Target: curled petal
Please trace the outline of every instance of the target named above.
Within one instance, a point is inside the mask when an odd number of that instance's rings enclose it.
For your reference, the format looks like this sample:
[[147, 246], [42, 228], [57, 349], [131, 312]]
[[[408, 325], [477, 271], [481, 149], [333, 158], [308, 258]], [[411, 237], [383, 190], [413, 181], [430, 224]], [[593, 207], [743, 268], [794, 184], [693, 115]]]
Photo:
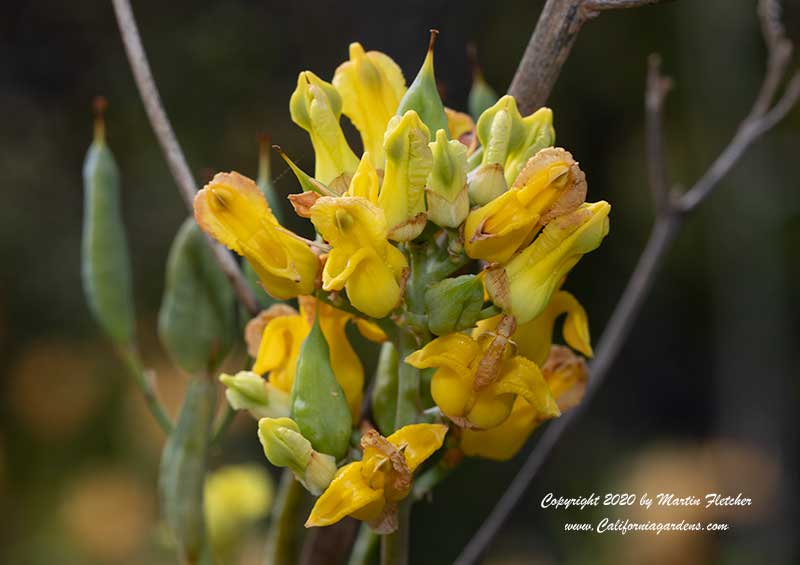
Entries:
[[355, 308], [371, 317], [380, 318], [387, 316], [399, 303], [402, 296], [402, 290], [398, 282], [398, 275], [375, 253], [366, 253], [364, 258], [352, 272], [345, 286], [348, 298]]
[[547, 383], [537, 365], [531, 361], [521, 356], [515, 356], [507, 361], [503, 377], [494, 385], [496, 393], [500, 394], [507, 393], [515, 394], [523, 398], [535, 408], [542, 418], [556, 417], [560, 415], [559, 409]]
[[403, 452], [409, 469], [412, 472], [442, 446], [448, 427], [440, 424], [428, 424], [422, 423], [409, 425], [403, 427], [388, 437], [387, 440]]
[[331, 525], [352, 514], [358, 514], [359, 519], [370, 520], [377, 517], [385, 504], [383, 490], [371, 488], [362, 477], [362, 462], [353, 462], [341, 468], [325, 491], [317, 500], [306, 522], [304, 527], [314, 527]]
[[487, 430], [477, 430], [465, 429], [462, 433], [460, 448], [465, 455], [503, 461], [510, 459], [519, 451], [541, 421], [535, 408], [522, 398], [517, 398], [508, 418], [498, 426]]

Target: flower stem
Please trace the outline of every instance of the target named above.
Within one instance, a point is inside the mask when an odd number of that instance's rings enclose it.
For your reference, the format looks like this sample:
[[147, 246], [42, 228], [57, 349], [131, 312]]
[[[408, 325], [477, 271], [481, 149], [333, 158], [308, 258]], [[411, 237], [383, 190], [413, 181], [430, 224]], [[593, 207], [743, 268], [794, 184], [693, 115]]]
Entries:
[[128, 371], [134, 378], [145, 399], [148, 408], [154, 418], [166, 435], [171, 434], [173, 427], [173, 423], [157, 396], [155, 391], [153, 374], [145, 368], [137, 351], [135, 346], [124, 346], [117, 349], [119, 355], [123, 361]]
[[407, 498], [399, 504], [398, 513], [398, 529], [392, 534], [381, 536], [381, 565], [408, 565], [409, 561], [409, 544], [410, 514], [412, 501], [411, 498]]
[[379, 536], [366, 524], [362, 524], [352, 550], [351, 555], [348, 561], [348, 565], [368, 565], [372, 562], [371, 558], [378, 544]]
[[270, 526], [265, 554], [264, 565], [291, 565], [297, 563], [298, 551], [296, 520], [298, 511], [301, 505], [305, 491], [301, 484], [296, 480], [290, 471], [284, 470], [282, 474], [276, 500], [272, 512]]

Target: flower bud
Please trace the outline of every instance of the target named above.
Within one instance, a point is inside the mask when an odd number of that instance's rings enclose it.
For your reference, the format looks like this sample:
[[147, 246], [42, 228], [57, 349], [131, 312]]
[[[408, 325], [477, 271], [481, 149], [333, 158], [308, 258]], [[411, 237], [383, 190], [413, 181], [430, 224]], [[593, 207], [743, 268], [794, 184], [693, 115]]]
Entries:
[[290, 113], [293, 121], [308, 132], [314, 149], [316, 161], [314, 178], [329, 186], [335, 179], [345, 174], [352, 175], [358, 164], [358, 159], [349, 146], [340, 127], [340, 118], [342, 111], [342, 99], [332, 84], [324, 81], [310, 71], [304, 71], [299, 74], [296, 88], [290, 99]]
[[597, 248], [608, 233], [610, 205], [605, 200], [596, 203], [584, 204], [574, 211], [556, 218], [548, 224], [531, 245], [517, 255], [504, 267], [496, 267], [487, 271], [485, 284], [492, 301], [506, 312], [516, 317], [518, 324], [524, 324], [538, 316], [546, 307], [554, 291], [571, 269], [583, 255]]
[[440, 336], [470, 328], [474, 325], [480, 314], [484, 301], [484, 291], [482, 281], [476, 275], [465, 275], [446, 279], [432, 285], [425, 293], [425, 302], [429, 313], [428, 324], [432, 333]]
[[510, 151], [505, 164], [505, 172], [506, 180], [509, 185], [513, 184], [528, 161], [541, 150], [548, 147], [552, 147], [555, 142], [555, 131], [552, 124], [553, 114], [551, 109], [543, 107], [532, 114], [522, 119], [525, 130], [524, 140], [518, 149]]
[[236, 410], [247, 410], [256, 419], [270, 417], [274, 418], [288, 416], [290, 412], [289, 395], [271, 384], [255, 373], [248, 371], [241, 371], [234, 375], [222, 373], [219, 378], [226, 387], [225, 395], [230, 406]]
[[432, 141], [437, 131], [441, 129], [448, 133], [448, 123], [444, 108], [438, 90], [434, 73], [433, 48], [438, 31], [432, 29], [427, 53], [420, 71], [408, 89], [400, 102], [397, 112], [400, 117], [410, 111], [415, 111], [426, 126], [429, 139], [428, 141]]
[[427, 180], [428, 219], [443, 227], [457, 228], [465, 219], [469, 211], [469, 197], [467, 192], [466, 175], [466, 160], [467, 146], [456, 140], [448, 141], [444, 130], [439, 130], [436, 134], [436, 141], [429, 144], [432, 153], [433, 163], [432, 168]]
[[335, 458], [315, 451], [310, 441], [303, 436], [298, 425], [291, 418], [263, 418], [259, 420], [258, 433], [266, 457], [273, 465], [290, 469], [298, 480], [314, 495], [319, 495], [327, 488], [336, 473], [337, 468]]
[[541, 227], [555, 217], [572, 211], [584, 202], [587, 189], [585, 176], [570, 153], [560, 148], [548, 148], [540, 151], [530, 159], [510, 190], [469, 214], [464, 227], [466, 253], [471, 257], [493, 262], [506, 262], [521, 248], [527, 246]]
[[426, 214], [424, 187], [433, 164], [432, 152], [428, 145], [430, 134], [428, 128], [415, 111], [410, 110], [401, 116], [396, 116], [390, 121], [384, 138], [384, 147], [386, 154], [386, 165], [383, 183], [378, 199], [379, 206], [384, 212], [389, 232], [389, 238], [398, 241], [410, 241], [419, 235], [425, 227]]
[[392, 59], [383, 53], [376, 51], [365, 52], [360, 43], [354, 42], [349, 45], [349, 60], [342, 64], [336, 69], [333, 80], [333, 85], [341, 96], [343, 112], [360, 132], [365, 153], [369, 153], [373, 165], [378, 168], [383, 168], [385, 157], [383, 149], [383, 134], [390, 119], [395, 113], [406, 90], [405, 81], [401, 69]]
[[[346, 194], [349, 196], [355, 196], [364, 198], [373, 204], [377, 205], [380, 186], [380, 178], [369, 153], [365, 152], [351, 181]], [[381, 153], [383, 159], [383, 153]]]

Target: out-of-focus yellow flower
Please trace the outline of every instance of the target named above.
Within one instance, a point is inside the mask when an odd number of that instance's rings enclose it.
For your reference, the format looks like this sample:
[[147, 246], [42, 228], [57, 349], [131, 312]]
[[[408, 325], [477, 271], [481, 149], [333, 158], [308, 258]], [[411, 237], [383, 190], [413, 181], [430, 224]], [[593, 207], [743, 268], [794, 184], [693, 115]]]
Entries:
[[226, 556], [236, 544], [242, 541], [248, 527], [266, 515], [271, 507], [274, 496], [274, 486], [270, 476], [261, 467], [254, 465], [230, 465], [211, 472], [206, 479], [204, 494], [204, 508], [207, 530], [211, 545], [217, 555]]
[[435, 339], [405, 359], [407, 363], [419, 369], [437, 367], [431, 382], [431, 393], [434, 400], [445, 415], [460, 426], [467, 428], [491, 429], [499, 425], [508, 418], [515, 400], [520, 397], [533, 406], [536, 412], [545, 417], [557, 416], [559, 412], [539, 369], [533, 362], [514, 353], [512, 344], [493, 333], [482, 334], [477, 340], [460, 333], [455, 333]]
[[[543, 312], [538, 316], [527, 323], [518, 325], [510, 337], [517, 344], [517, 353], [529, 359], [541, 367], [547, 359], [551, 349], [553, 332], [556, 319], [563, 314], [567, 314], [563, 326], [563, 335], [567, 344], [587, 357], [591, 358], [593, 354], [590, 338], [587, 313], [574, 296], [568, 292], [561, 290], [554, 293], [552, 298]], [[503, 316], [499, 315], [478, 322], [472, 335], [476, 338], [483, 333], [493, 331]]]
[[410, 110], [401, 116], [396, 116], [389, 122], [384, 139], [384, 147], [386, 155], [386, 164], [383, 182], [378, 201], [384, 212], [390, 238], [397, 241], [410, 241], [419, 235], [425, 227], [426, 219], [425, 193], [424, 188], [433, 163], [432, 153], [429, 144], [431, 133], [415, 111]]
[[327, 488], [337, 471], [335, 457], [314, 450], [310, 441], [302, 435], [299, 427], [295, 421], [287, 417], [280, 418], [263, 418], [259, 421], [258, 435], [266, 457], [274, 466], [290, 469], [298, 480], [314, 495], [319, 495]]
[[296, 88], [290, 99], [290, 113], [293, 121], [308, 132], [315, 152], [315, 178], [339, 194], [343, 192], [358, 164], [358, 159], [346, 141], [340, 123], [342, 108], [342, 100], [335, 87], [310, 71], [304, 71], [299, 74]]
[[322, 275], [323, 289], [331, 291], [346, 289], [348, 298], [354, 307], [371, 317], [378, 318], [386, 316], [400, 301], [402, 293], [401, 284], [404, 269], [408, 266], [404, 255], [387, 241], [387, 230], [383, 212], [363, 197], [320, 197], [311, 208], [311, 219], [317, 230], [333, 248], [328, 255]]
[[428, 205], [428, 218], [439, 226], [455, 228], [463, 222], [469, 212], [469, 200], [466, 181], [467, 157], [467, 147], [457, 140], [448, 141], [444, 130], [439, 130], [436, 134], [436, 140], [429, 144], [433, 157], [433, 166], [428, 178], [426, 190]]
[[529, 244], [541, 227], [557, 216], [573, 211], [585, 201], [587, 186], [585, 177], [570, 153], [560, 148], [548, 148], [540, 151], [530, 159], [510, 190], [469, 214], [465, 224], [465, 250], [470, 257], [496, 262], [506, 262], [521, 248]]
[[[346, 334], [346, 324], [350, 321], [358, 321], [354, 316], [307, 296], [299, 297], [300, 312], [281, 304], [279, 313], [268, 321], [264, 327], [252, 372], [259, 374], [269, 373], [269, 384], [282, 391], [290, 393], [294, 382], [296, 369], [301, 346], [310, 331], [316, 309], [319, 315], [321, 329], [330, 348], [330, 358], [331, 366], [338, 382], [345, 394], [351, 414], [354, 418], [358, 415], [363, 394], [364, 370], [359, 358], [350, 344]], [[359, 328], [364, 328], [372, 337], [376, 334], [371, 326], [362, 324]], [[278, 415], [264, 413], [264, 417]]]
[[356, 196], [364, 198], [368, 200], [373, 204], [377, 205], [380, 186], [380, 179], [376, 169], [370, 157], [369, 153], [365, 152], [353, 177], [346, 193], [347, 196]]
[[406, 90], [405, 80], [399, 66], [389, 57], [383, 53], [376, 51], [365, 52], [360, 43], [354, 42], [349, 45], [349, 60], [342, 64], [336, 69], [333, 80], [333, 85], [341, 96], [344, 114], [349, 118], [360, 132], [365, 152], [369, 153], [375, 167], [383, 168], [385, 157], [383, 146], [383, 136], [389, 121], [396, 112], [399, 104]]
[[524, 324], [536, 317], [545, 309], [554, 291], [567, 274], [583, 255], [597, 248], [608, 233], [610, 205], [604, 201], [594, 203], [585, 203], [572, 212], [557, 217], [546, 226], [531, 245], [514, 257], [507, 265], [488, 269], [485, 280], [486, 288], [493, 302], [507, 313], [516, 317], [518, 324]]
[[[498, 460], [508, 460], [518, 452], [536, 428], [548, 418], [519, 397], [515, 402], [510, 416], [500, 425], [489, 430], [464, 430], [461, 437], [461, 449], [466, 455]], [[553, 346], [550, 356], [542, 369], [542, 374], [562, 413], [579, 403], [585, 389], [588, 373], [586, 364], [583, 359], [573, 354], [569, 349], [559, 346]]]
[[275, 298], [286, 299], [313, 292], [319, 265], [318, 258], [309, 247], [278, 223], [262, 193], [254, 181], [235, 172], [217, 174], [196, 196], [194, 202], [194, 215], [199, 226], [216, 240], [246, 258], [258, 276], [265, 290]]
[[377, 533], [390, 533], [396, 529], [396, 503], [406, 497], [411, 489], [413, 471], [442, 446], [448, 427], [440, 424], [412, 424], [404, 427], [384, 439], [377, 431], [371, 430], [362, 436], [363, 460], [345, 465], [340, 469], [327, 489], [316, 502], [306, 523], [306, 527], [325, 526], [335, 523], [348, 515], [367, 522]]
[[459, 141], [470, 149], [470, 151], [474, 150], [476, 143], [475, 128], [475, 124], [473, 120], [468, 114], [445, 107], [445, 114], [446, 114], [450, 138]]

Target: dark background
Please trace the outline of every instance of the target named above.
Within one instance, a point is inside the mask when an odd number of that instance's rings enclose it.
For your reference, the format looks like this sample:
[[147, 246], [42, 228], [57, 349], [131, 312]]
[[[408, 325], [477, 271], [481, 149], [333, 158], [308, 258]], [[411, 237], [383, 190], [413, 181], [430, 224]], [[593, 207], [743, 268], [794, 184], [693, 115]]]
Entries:
[[[797, 563], [797, 443], [800, 195], [797, 171], [800, 113], [796, 112], [751, 149], [679, 236], [610, 378], [579, 426], [563, 441], [488, 554], [487, 563], [784, 563]], [[4, 2], [0, 12], [0, 265], [0, 560], [9, 563], [132, 563], [171, 562], [156, 521], [155, 478], [161, 439], [133, 388], [87, 312], [78, 274], [82, 201], [81, 164], [91, 136], [90, 100], [99, 93], [109, 98], [108, 137], [123, 174], [125, 219], [132, 249], [137, 308], [146, 360], [159, 371], [161, 393], [174, 411], [185, 379], [169, 366], [153, 334], [168, 246], [186, 213], [154, 139], [128, 69], [109, 1]], [[464, 45], [474, 40], [488, 81], [500, 92], [506, 90], [541, 7], [542, 1], [266, 2], [140, 1], [134, 7], [164, 102], [198, 180], [219, 169], [255, 175], [257, 133], [266, 131], [308, 170], [314, 159], [306, 135], [289, 121], [288, 99], [300, 70], [310, 69], [329, 80], [353, 39], [393, 56], [410, 82], [421, 62], [431, 26], [440, 29], [435, 67], [449, 107], [464, 108], [471, 78]], [[567, 285], [587, 307], [594, 336], [598, 337], [644, 244], [653, 216], [643, 160], [643, 88], [647, 54], [658, 51], [677, 85], [666, 106], [669, 169], [676, 185], [690, 186], [717, 155], [751, 105], [763, 74], [765, 53], [752, 0], [681, 0], [666, 5], [606, 14], [584, 27], [551, 98], [558, 141], [579, 159], [589, 181], [591, 200], [605, 199], [614, 204], [611, 233], [600, 250], [585, 258]], [[414, 512], [413, 564], [449, 563], [472, 534], [525, 457], [503, 464], [471, 460]], [[618, 512], [541, 510], [538, 503], [547, 491], [564, 497], [609, 492], [742, 493], [755, 501], [752, 508], [694, 513], [687, 509]], [[727, 534], [611, 535], [563, 533], [564, 522], [597, 520], [607, 515], [641, 520], [730, 522]], [[252, 421], [241, 419], [212, 462], [263, 461]], [[276, 188], [284, 195], [299, 189], [280, 159], [273, 159]], [[787, 0], [786, 22], [791, 37], [800, 40], [800, 6]], [[255, 538], [246, 554], [258, 555], [260, 540]]]

